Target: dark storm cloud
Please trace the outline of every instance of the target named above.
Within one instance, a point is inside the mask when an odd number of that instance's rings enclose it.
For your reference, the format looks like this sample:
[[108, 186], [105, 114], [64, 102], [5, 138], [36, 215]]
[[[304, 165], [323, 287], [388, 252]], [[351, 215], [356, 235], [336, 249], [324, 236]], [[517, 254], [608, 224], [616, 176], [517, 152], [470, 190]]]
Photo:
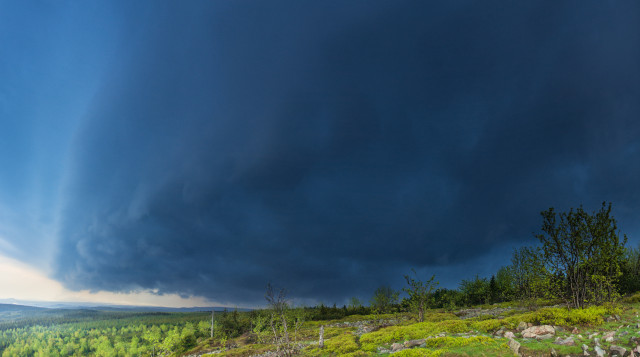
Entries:
[[503, 3], [499, 6], [473, 2], [433, 6], [409, 2], [295, 3], [247, 2], [196, 8], [129, 9], [132, 35], [124, 44], [106, 84], [96, 98], [75, 143], [75, 163], [66, 189], [68, 199], [59, 235], [61, 242], [56, 276], [72, 288], [123, 290], [150, 288], [163, 292], [203, 295], [226, 303], [261, 303], [264, 286], [269, 281], [288, 287], [296, 297], [340, 302], [349, 295], [367, 296], [382, 283], [397, 283], [410, 267], [460, 270], [446, 285], [468, 276], [468, 262], [508, 261], [507, 248], [529, 241], [539, 222], [538, 212], [551, 206], [566, 207], [612, 200], [624, 228], [637, 231], [630, 218], [640, 201], [637, 183], [640, 167], [638, 4]]

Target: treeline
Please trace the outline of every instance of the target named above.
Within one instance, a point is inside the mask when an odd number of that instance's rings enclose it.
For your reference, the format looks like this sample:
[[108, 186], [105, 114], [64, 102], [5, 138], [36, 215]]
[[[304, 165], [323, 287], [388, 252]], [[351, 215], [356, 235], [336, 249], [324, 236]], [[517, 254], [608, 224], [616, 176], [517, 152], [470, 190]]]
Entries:
[[[510, 265], [502, 267], [490, 277], [476, 277], [470, 280], [463, 280], [457, 289], [435, 289], [436, 282], [429, 284], [432, 290], [427, 297], [428, 307], [450, 309], [467, 306], [516, 301], [533, 307], [540, 300], [553, 300], [565, 303], [570, 308], [583, 308], [589, 305], [616, 301], [620, 296], [640, 290], [640, 248], [626, 248], [627, 237], [619, 232], [616, 221], [611, 214], [612, 205], [604, 203], [599, 210], [588, 214], [582, 207], [559, 213], [552, 208], [541, 213], [543, 223], [540, 233], [536, 235], [539, 245], [518, 248], [513, 252]], [[371, 301], [371, 310], [379, 312], [400, 312], [409, 310], [412, 303], [412, 296], [399, 300], [400, 293], [385, 285], [376, 290]]]

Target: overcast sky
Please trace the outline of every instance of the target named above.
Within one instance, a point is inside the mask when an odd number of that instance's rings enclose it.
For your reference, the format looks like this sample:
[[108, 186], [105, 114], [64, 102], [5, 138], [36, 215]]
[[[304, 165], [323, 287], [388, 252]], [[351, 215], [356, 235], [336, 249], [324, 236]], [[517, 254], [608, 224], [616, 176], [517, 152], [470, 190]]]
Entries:
[[378, 285], [402, 287], [404, 275], [414, 268], [425, 278], [435, 273], [442, 287], [456, 288], [461, 279], [489, 275], [508, 263], [514, 247], [533, 244], [541, 223], [540, 212], [552, 206], [562, 210], [581, 205], [593, 212], [604, 201], [613, 202], [613, 214], [635, 247], [640, 237], [640, 2], [626, 1], [253, 1], [0, 1], [0, 252], [5, 266], [18, 265], [66, 291], [162, 295], [239, 306], [263, 305], [266, 283], [287, 288], [298, 301], [342, 304], [353, 295], [367, 301]]

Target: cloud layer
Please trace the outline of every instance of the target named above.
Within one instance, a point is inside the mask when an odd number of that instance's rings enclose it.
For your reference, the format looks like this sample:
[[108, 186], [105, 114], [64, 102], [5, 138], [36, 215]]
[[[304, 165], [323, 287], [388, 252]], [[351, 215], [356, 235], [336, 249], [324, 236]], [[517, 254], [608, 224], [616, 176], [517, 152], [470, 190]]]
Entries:
[[261, 303], [267, 281], [286, 287], [298, 298], [342, 303], [349, 295], [367, 298], [378, 285], [398, 284], [411, 267], [444, 273], [443, 285], [453, 287], [460, 278], [470, 278], [469, 264], [506, 265], [511, 247], [530, 242], [540, 223], [538, 212], [552, 206], [563, 209], [584, 203], [591, 210], [604, 200], [611, 201], [622, 228], [631, 235], [639, 231], [633, 214], [640, 206], [640, 122], [640, 62], [638, 4], [614, 3], [568, 4], [458, 2], [446, 5], [368, 1], [345, 3], [238, 2], [118, 8], [123, 35], [72, 140], [57, 235], [54, 277], [70, 288], [116, 291], [156, 289], [162, 293], [205, 296], [216, 301], [243, 304]]

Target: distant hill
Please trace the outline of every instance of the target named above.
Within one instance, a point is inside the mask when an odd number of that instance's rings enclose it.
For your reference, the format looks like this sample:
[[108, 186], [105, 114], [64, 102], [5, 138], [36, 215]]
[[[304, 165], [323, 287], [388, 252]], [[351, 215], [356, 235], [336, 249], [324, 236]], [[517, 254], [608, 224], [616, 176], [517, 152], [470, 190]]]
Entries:
[[[137, 311], [146, 312], [194, 312], [215, 310], [217, 312], [221, 312], [225, 310], [232, 311], [236, 307], [185, 307], [179, 308], [155, 306], [116, 305], [97, 305], [94, 303], [72, 302], [58, 302], [36, 301], [27, 301], [12, 299], [0, 299], [0, 312], [5, 311], [37, 311], [37, 309], [84, 309], [106, 311], [122, 311], [133, 312]], [[253, 309], [241, 308], [237, 308], [238, 311], [250, 311]]]
[[8, 304], [0, 303], [0, 312], [21, 311], [39, 311], [46, 310], [46, 308], [40, 307], [23, 305], [15, 304]]

